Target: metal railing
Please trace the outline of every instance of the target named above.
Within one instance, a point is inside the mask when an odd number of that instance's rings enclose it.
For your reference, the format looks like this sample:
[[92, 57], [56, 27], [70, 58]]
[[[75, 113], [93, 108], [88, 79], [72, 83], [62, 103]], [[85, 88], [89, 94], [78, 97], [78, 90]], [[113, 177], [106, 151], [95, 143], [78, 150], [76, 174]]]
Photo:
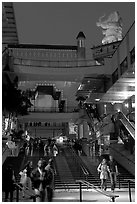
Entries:
[[83, 176], [84, 176], [84, 177], [87, 181], [89, 173], [80, 160], [78, 155], [76, 153], [72, 147], [68, 148], [70, 149], [70, 153], [71, 153], [70, 157], [71, 157], [74, 163], [77, 168], [77, 172], [78, 172], [80, 177]]
[[36, 197], [37, 197], [34, 193], [30, 192], [28, 192], [24, 191], [27, 190], [29, 190], [26, 186], [25, 189], [25, 190], [24, 190], [24, 188], [19, 185], [18, 183], [14, 183], [14, 184], [16, 187], [16, 202], [19, 202], [19, 190], [23, 191], [25, 192], [24, 193], [30, 197], [30, 199], [33, 199], [33, 202], [36, 202]]
[[82, 202], [82, 184], [86, 185], [91, 188], [95, 190], [101, 194], [105, 195], [105, 196], [110, 198], [112, 201], [113, 202], [115, 202], [115, 199], [120, 196], [113, 193], [109, 192], [107, 192], [102, 190], [96, 186], [84, 180], [76, 180], [76, 183], [79, 183], [80, 197], [80, 202]]
[[32, 59], [18, 58], [14, 58], [14, 65], [31, 66], [35, 66], [49, 68], [71, 68], [88, 67], [92, 67], [105, 65], [103, 63], [101, 64], [98, 63], [94, 60], [76, 60], [58, 61], [44, 60], [38, 59], [36, 60]]
[[128, 131], [133, 138], [134, 140], [135, 138], [135, 127], [128, 119], [122, 112], [119, 112], [118, 114], [118, 118], [122, 123]]
[[123, 179], [128, 182], [129, 195], [129, 201], [132, 202], [131, 189], [130, 183], [133, 182], [135, 183], [135, 179]]
[[63, 110], [58, 108], [50, 107], [52, 108], [38, 107], [32, 107], [27, 110], [30, 112], [39, 112], [54, 113], [74, 113], [79, 112], [79, 109], [76, 107], [64, 107], [64, 109]]

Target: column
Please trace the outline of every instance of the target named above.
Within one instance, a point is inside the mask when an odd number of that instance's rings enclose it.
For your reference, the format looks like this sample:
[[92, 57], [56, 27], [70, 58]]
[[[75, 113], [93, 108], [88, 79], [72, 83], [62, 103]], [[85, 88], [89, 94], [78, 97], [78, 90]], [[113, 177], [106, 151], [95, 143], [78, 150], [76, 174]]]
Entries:
[[89, 139], [89, 128], [86, 120], [84, 120], [83, 123], [83, 137]]
[[81, 124], [78, 124], [78, 139], [84, 138], [83, 137], [83, 124], [79, 123]]

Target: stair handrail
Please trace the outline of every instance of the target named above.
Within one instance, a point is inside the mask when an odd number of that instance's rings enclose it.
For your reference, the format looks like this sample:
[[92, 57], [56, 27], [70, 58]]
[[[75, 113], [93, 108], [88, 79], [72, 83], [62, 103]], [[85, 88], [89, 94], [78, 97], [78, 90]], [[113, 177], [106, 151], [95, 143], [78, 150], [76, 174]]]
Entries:
[[29, 190], [29, 188], [25, 187], [26, 188], [24, 189], [24, 188], [19, 185], [19, 183], [15, 182], [14, 181], [14, 185], [18, 188], [16, 189], [17, 191], [17, 195], [16, 200], [18, 203], [19, 199], [19, 190], [20, 188], [23, 192], [24, 190], [24, 193], [25, 193], [29, 196], [31, 196], [29, 197], [33, 199], [33, 202], [36, 202], [36, 198], [37, 196], [35, 194], [31, 192], [31, 194], [25, 192], [25, 190], [26, 189], [27, 190]]
[[121, 116], [130, 124], [133, 129], [135, 129], [135, 127], [126, 116], [121, 110], [120, 112], [118, 112], [119, 117], [121, 113]]
[[79, 158], [74, 149], [70, 146], [70, 147], [73, 157], [74, 160], [78, 162], [77, 163], [81, 169], [84, 175], [86, 176], [90, 175], [89, 174], [87, 170], [81, 163], [79, 160]]
[[4, 47], [6, 48], [2, 51], [2, 56], [6, 51], [7, 49], [8, 51], [8, 47]]
[[[135, 140], [135, 128], [122, 112], [119, 112], [120, 113], [118, 116], [120, 116], [121, 118], [118, 118], [118, 120], [120, 120], [121, 122], [124, 126], [127, 129], [131, 136], [132, 136], [133, 139]], [[127, 123], [127, 125], [125, 123]], [[130, 126], [130, 127], [127, 127]], [[124, 121], [124, 120], [126, 120]], [[120, 115], [121, 114], [121, 115]], [[126, 122], [125, 122], [126, 121]], [[130, 129], [131, 128], [131, 129]]]
[[[111, 198], [112, 202], [115, 202], [115, 198], [120, 196], [115, 194], [116, 193], [108, 192], [104, 191], [98, 188], [98, 186], [96, 186], [87, 181], [83, 180], [76, 180], [76, 183], [82, 184], [86, 185], [86, 186], [91, 188], [104, 195], [107, 197]], [[81, 196], [82, 192], [80, 192], [80, 198], [80, 202], [82, 202], [82, 194]], [[81, 184], [80, 187], [80, 191], [83, 190], [81, 188]]]
[[89, 174], [88, 170], [82, 165], [82, 162], [81, 162], [79, 157], [76, 153], [72, 147], [70, 147], [75, 158], [77, 157], [77, 160], [84, 174], [84, 175], [88, 176]]
[[2, 155], [8, 150], [9, 150], [8, 146], [6, 145], [2, 150]]
[[109, 148], [113, 149], [113, 150], [119, 154], [124, 157], [132, 163], [135, 164], [135, 162], [130, 159], [119, 151], [115, 149], [115, 148], [110, 145]]

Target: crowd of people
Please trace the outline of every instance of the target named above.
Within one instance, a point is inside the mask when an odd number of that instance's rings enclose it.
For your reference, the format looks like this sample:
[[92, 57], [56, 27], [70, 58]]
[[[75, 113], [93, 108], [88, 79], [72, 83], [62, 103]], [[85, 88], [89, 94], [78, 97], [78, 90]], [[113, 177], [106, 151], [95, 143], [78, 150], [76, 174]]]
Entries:
[[[47, 163], [44, 159], [40, 158], [38, 162], [36, 168], [33, 168], [33, 163], [32, 161], [28, 161], [26, 165], [24, 167], [19, 173], [20, 178], [20, 182], [19, 183], [22, 194], [22, 197], [25, 198], [25, 191], [27, 191], [27, 190], [32, 193], [35, 194], [36, 202], [52, 202], [53, 197], [54, 185], [54, 181], [55, 171], [53, 163], [53, 159], [51, 158], [50, 158]], [[15, 174], [12, 166], [9, 165], [5, 170], [3, 180], [4, 180], [3, 185], [3, 190], [5, 193], [5, 200], [3, 201], [7, 202], [8, 201], [9, 193], [10, 195], [10, 202], [14, 201], [13, 200], [13, 193], [15, 189], [15, 185], [16, 181]]]
[[20, 155], [25, 156], [23, 155], [28, 156], [32, 156], [37, 155], [41, 157], [44, 156], [57, 156], [58, 152], [59, 152], [56, 144], [53, 140], [49, 138], [44, 143], [43, 140], [40, 138], [37, 137], [33, 139], [28, 140], [30, 141], [25, 140], [21, 148], [20, 149], [19, 155], [22, 156]]

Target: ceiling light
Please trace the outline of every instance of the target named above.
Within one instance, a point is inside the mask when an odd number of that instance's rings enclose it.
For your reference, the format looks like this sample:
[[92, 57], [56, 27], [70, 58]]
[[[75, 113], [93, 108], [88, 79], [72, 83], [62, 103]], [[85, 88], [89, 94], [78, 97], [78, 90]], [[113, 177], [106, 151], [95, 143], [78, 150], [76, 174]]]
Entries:
[[101, 100], [97, 98], [96, 100], [95, 98], [95, 101], [99, 101]]
[[128, 108], [129, 106], [128, 102], [127, 104], [126, 102], [125, 107]]
[[78, 90], [81, 90], [82, 86], [80, 83], [80, 87], [79, 85]]

